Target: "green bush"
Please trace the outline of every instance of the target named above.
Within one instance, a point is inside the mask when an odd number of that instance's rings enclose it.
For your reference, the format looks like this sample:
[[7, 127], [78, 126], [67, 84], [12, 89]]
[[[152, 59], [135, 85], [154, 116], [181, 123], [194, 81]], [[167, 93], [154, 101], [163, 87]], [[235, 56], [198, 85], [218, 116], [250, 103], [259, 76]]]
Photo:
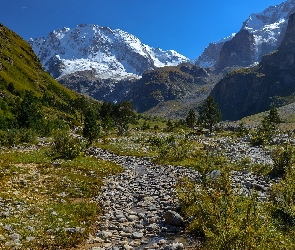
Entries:
[[285, 170], [285, 175], [283, 179], [278, 183], [272, 185], [271, 190], [271, 196], [273, 203], [273, 208], [272, 213], [274, 218], [277, 222], [279, 226], [285, 228], [283, 229], [291, 230], [292, 233], [294, 233], [295, 221], [295, 203], [294, 205], [295, 197], [295, 185], [294, 181], [295, 177], [295, 171], [293, 167], [290, 167]]
[[36, 132], [34, 130], [30, 129], [20, 129], [19, 131], [20, 135], [19, 133], [20, 141], [23, 143], [32, 143], [36, 142]]
[[21, 140], [20, 138], [20, 134], [19, 130], [15, 129], [9, 129], [7, 132], [7, 139], [8, 145], [6, 146], [11, 146], [20, 144]]
[[6, 131], [0, 130], [0, 145], [3, 146], [9, 146], [18, 145], [22, 143], [34, 143], [36, 140], [36, 136], [34, 131], [30, 129], [11, 129]]
[[292, 165], [294, 161], [293, 156], [294, 152], [293, 148], [289, 145], [285, 145], [284, 147], [278, 147], [272, 152], [271, 157], [273, 161], [273, 167], [270, 173], [270, 176], [273, 177], [280, 177], [284, 176], [286, 172]]
[[54, 139], [53, 145], [51, 151], [52, 149], [52, 155], [58, 158], [73, 159], [80, 155], [86, 147], [86, 143], [80, 138], [74, 138], [70, 136], [68, 132], [66, 132], [62, 131], [55, 134]]
[[53, 135], [55, 131], [61, 130], [65, 130], [69, 129], [69, 126], [61, 119], [56, 118], [56, 119], [51, 120], [46, 120], [43, 125], [42, 130], [43, 131], [40, 131], [42, 136], [49, 136]]
[[7, 131], [0, 130], [0, 145], [3, 146], [7, 146], [8, 144], [8, 142]]
[[177, 188], [180, 202], [184, 216], [189, 219], [188, 231], [195, 234], [202, 240], [203, 249], [225, 249], [229, 250], [234, 249], [293, 249], [294, 245], [291, 240], [276, 229], [269, 212], [268, 203], [264, 203], [260, 201], [255, 193], [248, 195], [239, 194], [232, 186], [229, 176], [223, 174], [218, 178], [209, 178], [204, 183], [197, 184], [185, 179], [180, 182]]
[[167, 162], [174, 162], [182, 160], [189, 157], [189, 153], [191, 149], [190, 143], [188, 141], [184, 140], [178, 140], [178, 142], [172, 134], [171, 136], [170, 136], [166, 138], [162, 138], [154, 136], [155, 137], [150, 137], [147, 142], [151, 144], [151, 146], [155, 147], [156, 150], [158, 155], [156, 161], [160, 163]]
[[249, 133], [249, 129], [247, 128], [246, 127], [244, 123], [240, 123], [238, 129], [238, 136], [242, 137], [248, 134]]

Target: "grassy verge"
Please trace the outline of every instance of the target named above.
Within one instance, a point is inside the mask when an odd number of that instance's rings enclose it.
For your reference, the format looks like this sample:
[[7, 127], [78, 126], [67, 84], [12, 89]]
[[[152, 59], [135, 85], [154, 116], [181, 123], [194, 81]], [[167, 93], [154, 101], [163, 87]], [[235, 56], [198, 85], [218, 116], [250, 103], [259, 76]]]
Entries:
[[55, 249], [59, 247], [64, 249], [73, 247], [87, 238], [97, 217], [101, 211], [97, 204], [92, 202], [92, 198], [99, 194], [103, 177], [111, 174], [115, 174], [123, 170], [119, 166], [111, 162], [102, 161], [86, 156], [80, 156], [71, 161], [66, 161], [52, 162], [50, 157], [46, 155], [47, 149], [43, 149], [38, 151], [24, 152], [9, 152], [0, 154], [0, 181], [1, 185], [0, 194], [0, 248], [18, 247], [38, 249]]

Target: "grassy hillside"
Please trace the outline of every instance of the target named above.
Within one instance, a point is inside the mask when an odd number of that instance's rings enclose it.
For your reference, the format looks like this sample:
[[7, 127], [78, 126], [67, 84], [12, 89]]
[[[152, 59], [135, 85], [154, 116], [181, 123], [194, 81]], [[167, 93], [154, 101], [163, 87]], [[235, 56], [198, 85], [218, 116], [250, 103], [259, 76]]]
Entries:
[[[30, 92], [41, 108], [45, 118], [51, 120], [62, 118], [64, 120], [73, 122], [75, 119], [81, 106], [77, 105], [80, 95], [67, 89], [55, 80], [47, 73], [43, 69], [41, 64], [29, 44], [16, 34], [0, 23], [0, 120], [2, 124], [9, 123], [8, 127], [15, 127], [16, 124], [15, 119], [20, 109], [20, 105], [25, 97], [26, 93]], [[74, 110], [76, 106], [78, 110]]]
[[15, 89], [20, 93], [24, 90], [32, 90], [38, 96], [42, 96], [45, 92], [50, 95], [53, 95], [60, 100], [66, 101], [77, 97], [77, 95], [62, 86], [43, 70], [42, 66], [28, 43], [16, 34], [1, 24], [0, 25], [0, 78], [1, 90], [3, 91], [7, 90], [9, 83], [13, 84]]

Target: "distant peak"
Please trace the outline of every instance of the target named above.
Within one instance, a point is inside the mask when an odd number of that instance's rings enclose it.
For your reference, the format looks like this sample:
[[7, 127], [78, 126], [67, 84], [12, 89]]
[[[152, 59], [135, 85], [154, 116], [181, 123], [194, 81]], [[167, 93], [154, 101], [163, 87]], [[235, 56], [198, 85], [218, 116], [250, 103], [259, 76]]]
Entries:
[[169, 50], [165, 51], [159, 48], [157, 50], [143, 43], [134, 35], [119, 29], [114, 30], [109, 27], [101, 26], [93, 24], [78, 24], [74, 29], [65, 28], [59, 29], [51, 32], [46, 39], [41, 41], [38, 39], [31, 39], [30, 43], [45, 68], [56, 78], [81, 71], [94, 70], [96, 76], [102, 79], [107, 79], [111, 78], [122, 79], [128, 77], [140, 77], [142, 73], [148, 70], [168, 65], [175, 66], [183, 62], [189, 61], [189, 59], [173, 50]]

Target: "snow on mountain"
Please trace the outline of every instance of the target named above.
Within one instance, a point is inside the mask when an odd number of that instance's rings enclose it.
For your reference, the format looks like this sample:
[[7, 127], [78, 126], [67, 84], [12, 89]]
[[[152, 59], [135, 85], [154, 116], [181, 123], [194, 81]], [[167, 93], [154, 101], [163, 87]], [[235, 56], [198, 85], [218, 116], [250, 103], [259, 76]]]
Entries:
[[106, 79], [139, 78], [144, 71], [164, 66], [175, 66], [183, 62], [190, 61], [186, 57], [172, 50], [164, 51], [158, 48], [153, 48], [141, 42], [138, 38], [133, 35], [118, 29], [114, 30], [107, 27], [103, 27], [95, 25], [83, 25], [77, 25], [74, 29], [66, 28], [52, 31], [46, 39], [42, 37], [34, 39], [30, 39], [29, 42], [46, 70], [54, 77], [57, 78], [77, 72], [91, 70], [99, 79]]
[[[269, 7], [262, 12], [258, 13], [251, 14], [247, 20], [243, 24], [241, 29], [248, 30], [254, 37], [255, 42], [254, 47], [253, 64], [260, 62], [262, 56], [271, 52], [277, 48], [282, 40], [284, 36], [288, 21], [289, 15], [295, 12], [295, 0], [289, 0], [284, 2], [279, 5]], [[227, 41], [231, 39], [226, 38], [214, 43], [210, 43], [201, 55], [197, 58], [196, 63], [203, 67], [213, 67], [218, 62], [219, 58], [219, 54], [222, 48], [223, 44]]]

